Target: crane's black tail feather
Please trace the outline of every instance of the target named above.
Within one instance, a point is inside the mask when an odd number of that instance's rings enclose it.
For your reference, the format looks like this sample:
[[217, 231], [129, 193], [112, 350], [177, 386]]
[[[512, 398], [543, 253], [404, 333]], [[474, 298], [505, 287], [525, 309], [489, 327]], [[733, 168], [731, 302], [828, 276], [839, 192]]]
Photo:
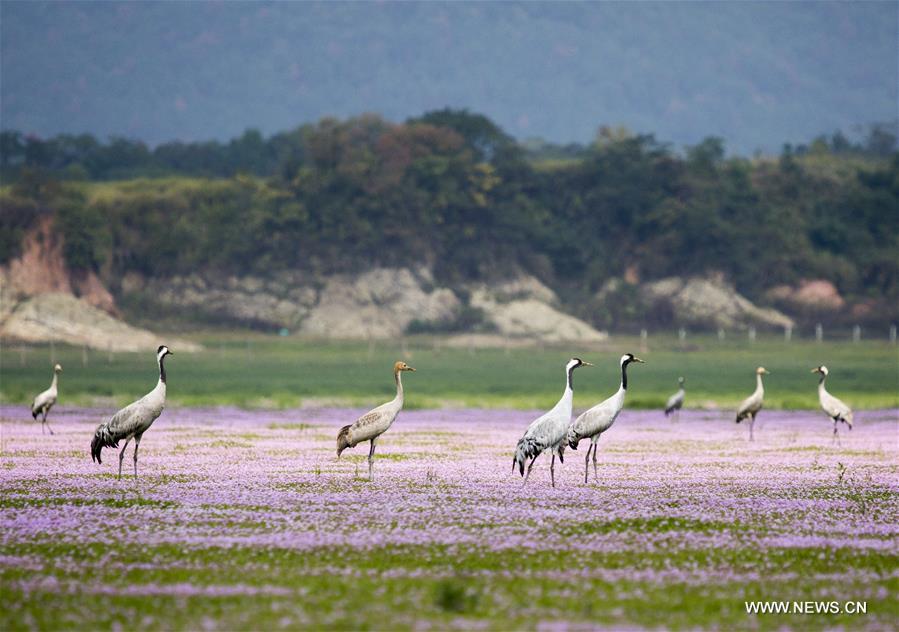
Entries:
[[515, 454], [513, 458], [513, 472], [517, 464], [521, 476], [524, 476], [524, 470], [527, 459], [536, 457], [541, 450], [534, 439], [528, 437], [524, 437], [517, 443]]
[[101, 452], [103, 447], [107, 447], [118, 448], [118, 439], [111, 434], [106, 423], [102, 423], [97, 429], [91, 443], [91, 452], [92, 460], [102, 465]]
[[576, 431], [572, 425], [569, 429], [566, 439], [569, 446], [572, 450], [577, 450], [579, 442], [581, 438]]

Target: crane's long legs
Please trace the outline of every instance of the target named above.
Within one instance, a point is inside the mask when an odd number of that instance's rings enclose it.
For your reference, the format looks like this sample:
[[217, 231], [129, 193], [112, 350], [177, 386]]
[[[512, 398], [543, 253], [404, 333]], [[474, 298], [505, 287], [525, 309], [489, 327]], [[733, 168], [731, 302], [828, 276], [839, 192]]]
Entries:
[[585, 476], [584, 481], [586, 485], [588, 482], [589, 462], [591, 451], [595, 444], [591, 444], [587, 446], [589, 447], [585, 456]]
[[749, 422], [750, 432], [750, 441], [754, 441], [753, 430], [754, 423], [755, 419], [755, 415], [750, 416], [750, 424]]
[[594, 473], [594, 480], [598, 483], [597, 467], [596, 452], [598, 447], [597, 442], [593, 444], [592, 458]]
[[139, 436], [135, 436], [135, 443], [133, 459], [134, 463], [134, 470], [135, 480], [138, 476], [137, 470], [138, 456], [138, 450], [142, 435], [137, 435]]
[[42, 425], [42, 435], [43, 433], [43, 426], [46, 425], [48, 430], [51, 435], [54, 435], [54, 433], [47, 420], [48, 409], [44, 409]]
[[554, 465], [556, 456], [553, 452], [552, 457], [550, 470], [551, 472], [551, 485], [554, 489], [555, 486], [554, 481]]
[[122, 472], [122, 463], [124, 458], [125, 450], [127, 446], [131, 440], [131, 437], [128, 437], [125, 442], [120, 452], [119, 457], [119, 465], [118, 478], [121, 478]]
[[369, 472], [369, 481], [373, 481], [373, 458], [375, 451], [376, 439], [371, 439], [371, 445], [370, 450], [368, 458]]
[[838, 445], [842, 445], [841, 444], [838, 433], [838, 422], [834, 420], [834, 426], [832, 438], [832, 445], [835, 441]]
[[526, 485], [528, 479], [535, 462], [539, 456], [539, 454], [532, 459], [532, 460], [527, 469], [525, 477], [522, 486]]

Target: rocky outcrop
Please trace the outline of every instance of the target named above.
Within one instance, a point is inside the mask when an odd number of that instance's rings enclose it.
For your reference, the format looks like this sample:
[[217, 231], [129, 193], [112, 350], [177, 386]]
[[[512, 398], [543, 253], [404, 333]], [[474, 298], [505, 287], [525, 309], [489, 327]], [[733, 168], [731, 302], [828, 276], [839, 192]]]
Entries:
[[[72, 271], [64, 264], [64, 239], [55, 232], [50, 218], [42, 218], [23, 240], [21, 255], [0, 267], [0, 337], [27, 342], [60, 342], [106, 350], [119, 351], [155, 350], [160, 343], [160, 337], [150, 332], [127, 325], [118, 318], [119, 312], [112, 296], [93, 271]], [[195, 344], [167, 337], [163, 342], [184, 351], [190, 351], [200, 348]]]
[[558, 299], [553, 291], [531, 276], [521, 276], [514, 279], [490, 286], [482, 284], [472, 288], [470, 292], [470, 305], [484, 311], [488, 321], [494, 324], [499, 333], [508, 337], [525, 337], [549, 342], [568, 341], [599, 341], [607, 339], [608, 335], [595, 329], [584, 321], [564, 313], [558, 309]]
[[27, 342], [45, 342], [52, 341], [112, 351], [137, 351], [154, 350], [162, 343], [180, 351], [193, 351], [200, 348], [195, 344], [180, 340], [163, 339], [148, 331], [132, 327], [69, 293], [51, 292], [27, 298], [17, 303], [9, 315], [4, 319], [0, 328], [4, 337]]
[[123, 277], [121, 288], [123, 294], [140, 294], [165, 308], [174, 308], [181, 313], [207, 316], [215, 319], [238, 324], [297, 329], [319, 300], [319, 288], [303, 276], [290, 273], [282, 273], [269, 279], [253, 276], [237, 277], [233, 276], [219, 277], [196, 274], [149, 281], [133, 273]]
[[619, 279], [610, 280], [596, 296], [597, 304], [601, 309], [621, 294], [625, 286], [633, 289], [642, 305], [643, 312], [669, 315], [670, 319], [679, 324], [702, 327], [719, 327], [729, 329], [744, 329], [750, 326], [775, 327], [792, 327], [795, 323], [790, 317], [774, 309], [758, 307], [741, 295], [720, 276], [682, 278], [672, 277], [632, 286]]
[[6, 265], [0, 266], [0, 282], [3, 302], [8, 306], [26, 297], [52, 292], [72, 294], [90, 305], [113, 315], [119, 315], [113, 297], [93, 271], [72, 271], [66, 266], [63, 254], [64, 240], [54, 231], [51, 217], [45, 217], [38, 220], [37, 225], [23, 238], [21, 254]]
[[846, 306], [846, 302], [840, 294], [835, 285], [829, 281], [822, 279], [814, 280], [802, 280], [798, 286], [780, 285], [770, 289], [766, 294], [766, 298], [790, 307], [806, 311], [838, 312]]
[[214, 316], [225, 321], [287, 329], [292, 332], [321, 337], [357, 339], [398, 337], [406, 332], [414, 320], [418, 325], [431, 323], [434, 332], [454, 321], [465, 307], [474, 308], [483, 313], [483, 328], [508, 337], [528, 337], [547, 341], [566, 340], [603, 340], [606, 336], [582, 321], [562, 312], [555, 293], [533, 277], [522, 275], [500, 283], [473, 285], [455, 289], [437, 287], [429, 269], [374, 268], [358, 275], [340, 274], [312, 279], [300, 273], [284, 273], [269, 279], [254, 277], [211, 278], [198, 275], [147, 282], [133, 275], [122, 281], [123, 292], [138, 292], [164, 307]]
[[336, 276], [328, 278], [317, 303], [302, 324], [302, 332], [314, 335], [341, 338], [389, 338], [403, 334], [412, 321], [445, 321], [450, 319], [461, 304], [454, 292], [445, 288], [432, 288], [433, 281], [428, 270], [419, 270], [417, 276], [405, 268], [377, 268], [358, 276]]

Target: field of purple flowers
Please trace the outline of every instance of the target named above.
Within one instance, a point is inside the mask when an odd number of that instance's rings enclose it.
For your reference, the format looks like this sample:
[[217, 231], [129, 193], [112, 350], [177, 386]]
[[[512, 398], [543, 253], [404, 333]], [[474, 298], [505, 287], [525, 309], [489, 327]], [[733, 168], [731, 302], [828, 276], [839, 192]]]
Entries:
[[[133, 480], [130, 445], [121, 481], [116, 478], [117, 452], [106, 449], [102, 467], [91, 462], [88, 448], [94, 427], [108, 411], [62, 408], [50, 414], [55, 436], [44, 435], [22, 407], [0, 406], [0, 629], [131, 628], [171, 629], [388, 628], [588, 629], [597, 627], [842, 628], [893, 629], [899, 617], [896, 595], [899, 576], [899, 423], [896, 411], [861, 411], [839, 446], [831, 445], [831, 424], [820, 412], [762, 411], [753, 444], [728, 413], [688, 411], [674, 424], [657, 412], [625, 411], [599, 444], [599, 482], [583, 483], [585, 445], [556, 468], [557, 488], [549, 487], [548, 456], [541, 457], [526, 488], [511, 467], [513, 447], [534, 415], [522, 411], [438, 410], [404, 412], [379, 442], [374, 482], [367, 482], [367, 444], [335, 458], [335, 433], [361, 411], [344, 409], [276, 411], [168, 409], [141, 443], [140, 480]], [[746, 600], [864, 601], [868, 614], [746, 614]]]

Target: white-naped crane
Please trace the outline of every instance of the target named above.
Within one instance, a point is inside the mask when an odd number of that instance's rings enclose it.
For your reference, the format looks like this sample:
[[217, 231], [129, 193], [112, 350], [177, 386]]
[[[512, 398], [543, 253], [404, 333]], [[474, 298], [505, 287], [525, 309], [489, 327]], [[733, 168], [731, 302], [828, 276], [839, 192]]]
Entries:
[[404, 404], [404, 392], [401, 377], [402, 372], [417, 370], [401, 361], [396, 361], [393, 369], [396, 386], [396, 395], [394, 399], [373, 409], [358, 419], [352, 424], [342, 427], [337, 438], [337, 454], [338, 458], [345, 449], [354, 447], [358, 444], [370, 440], [370, 449], [368, 457], [369, 475], [369, 480], [373, 480], [373, 460], [377, 439], [390, 428]]
[[664, 412], [666, 417], [674, 414], [674, 421], [679, 421], [679, 414], [684, 402], [685, 396], [685, 391], [684, 386], [685, 382], [685, 378], [681, 376], [678, 379], [679, 388], [667, 401]]
[[42, 415], [42, 434], [44, 434], [44, 426], [46, 426], [52, 436], [54, 433], [47, 420], [47, 414], [57, 401], [58, 397], [58, 377], [62, 370], [61, 364], [56, 363], [53, 369], [53, 376], [49, 388], [37, 395], [34, 399], [31, 406], [31, 413], [35, 421], [39, 415]]
[[818, 388], [819, 401], [823, 410], [833, 421], [833, 435], [832, 442], [835, 441], [839, 442], [838, 429], [838, 424], [841, 422], [846, 424], [851, 432], [853, 424], [853, 413], [849, 406], [837, 398], [831, 395], [825, 388], [825, 381], [829, 373], [827, 366], [821, 365], [811, 370], [812, 373], [820, 373]]
[[592, 450], [592, 458], [595, 480], [598, 480], [596, 454], [598, 440], [603, 432], [607, 431], [613, 424], [624, 406], [627, 384], [627, 368], [630, 363], [645, 363], [642, 359], [637, 358], [630, 352], [620, 357], [621, 382], [618, 391], [612, 396], [581, 414], [570, 426], [567, 433], [567, 442], [572, 449], [576, 450], [581, 439], [589, 438], [591, 442], [585, 457], [585, 485], [588, 481], [589, 463]]
[[121, 479], [123, 458], [128, 444], [133, 437], [135, 442], [133, 458], [135, 479], [138, 475], [138, 449], [143, 435], [164, 410], [166, 395], [166, 374], [164, 364], [165, 356], [174, 354], [164, 344], [158, 347], [156, 355], [159, 373], [158, 381], [154, 389], [141, 398], [115, 413], [112, 418], [98, 426], [91, 443], [91, 459], [101, 464], [101, 452], [103, 447], [117, 448], [120, 440], [126, 441], [119, 454], [119, 466], [118, 475]]
[[762, 376], [770, 373], [763, 367], [756, 368], [757, 384], [755, 391], [741, 403], [737, 411], [736, 418], [736, 423], [740, 423], [744, 419], [749, 418], [750, 436], [750, 441], [754, 440], [753, 428], [755, 419], [758, 413], [763, 408], [764, 390]]
[[[517, 466], [524, 479], [523, 484], [526, 484], [537, 457], [545, 451], [550, 450], [553, 454], [550, 468], [552, 485], [554, 488], [554, 466], [556, 455], [562, 463], [564, 456], [564, 443], [569, 425], [571, 421], [573, 400], [573, 371], [581, 366], [594, 366], [578, 358], [571, 358], [566, 365], [566, 386], [561, 398], [552, 409], [531, 423], [522, 438], [518, 441], [513, 459], [513, 471]], [[525, 474], [525, 462], [531, 460]]]

